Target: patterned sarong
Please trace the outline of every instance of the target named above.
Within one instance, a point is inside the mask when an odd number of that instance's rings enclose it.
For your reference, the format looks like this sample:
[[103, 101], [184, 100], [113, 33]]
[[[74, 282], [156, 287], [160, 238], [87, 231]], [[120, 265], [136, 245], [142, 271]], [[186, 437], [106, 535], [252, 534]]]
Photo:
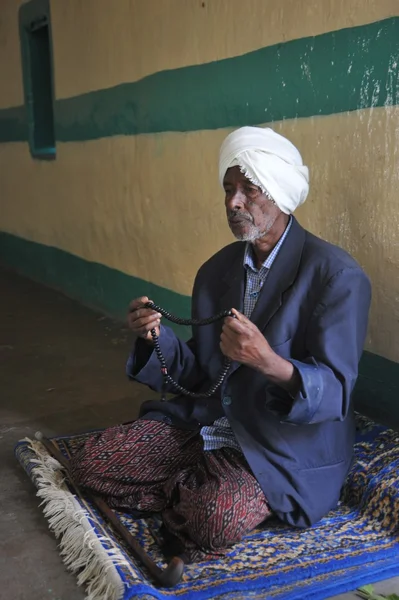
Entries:
[[191, 562], [220, 557], [235, 543], [269, 516], [270, 510], [265, 496], [242, 454], [231, 448], [224, 448], [213, 451], [204, 451], [200, 433], [178, 429], [159, 421], [139, 420], [133, 423], [110, 428], [89, 438], [71, 459], [72, 473], [77, 483], [102, 496], [112, 508], [139, 511], [146, 513], [161, 513], [167, 534], [165, 542], [175, 541], [173, 552], [181, 555], [186, 562]]

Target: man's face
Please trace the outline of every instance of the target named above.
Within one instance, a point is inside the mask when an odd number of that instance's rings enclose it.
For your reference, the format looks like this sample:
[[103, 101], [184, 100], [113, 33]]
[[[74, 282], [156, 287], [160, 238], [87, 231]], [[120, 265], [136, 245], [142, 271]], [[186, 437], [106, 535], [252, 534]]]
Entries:
[[258, 187], [245, 177], [238, 166], [227, 169], [223, 183], [225, 194], [225, 200], [226, 212], [230, 228], [235, 237], [239, 240], [253, 242], [267, 235], [281, 212], [272, 200]]

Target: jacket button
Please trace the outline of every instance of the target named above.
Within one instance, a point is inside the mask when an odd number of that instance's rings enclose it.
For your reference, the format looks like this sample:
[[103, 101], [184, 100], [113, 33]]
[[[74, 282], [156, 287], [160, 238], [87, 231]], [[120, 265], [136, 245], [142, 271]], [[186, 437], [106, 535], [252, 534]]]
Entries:
[[231, 404], [232, 402], [232, 398], [229, 396], [225, 396], [222, 401], [223, 405], [227, 406]]

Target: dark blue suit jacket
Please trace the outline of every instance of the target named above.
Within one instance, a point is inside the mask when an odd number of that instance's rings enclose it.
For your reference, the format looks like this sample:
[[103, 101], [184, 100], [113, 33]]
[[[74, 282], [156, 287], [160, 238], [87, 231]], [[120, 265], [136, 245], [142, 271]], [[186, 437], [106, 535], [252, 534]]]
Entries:
[[[301, 527], [315, 523], [337, 504], [342, 486], [351, 464], [355, 431], [351, 395], [358, 373], [358, 366], [366, 335], [371, 293], [369, 280], [357, 263], [344, 251], [316, 237], [305, 230], [294, 219], [287, 237], [271, 269], [251, 317], [277, 354], [292, 362], [299, 372], [302, 386], [294, 400], [282, 389], [269, 383], [263, 374], [234, 362], [218, 398], [194, 400], [180, 396], [167, 402], [151, 401], [143, 403], [141, 414], [144, 418], [155, 418], [184, 427], [196, 429], [226, 415], [254, 474], [259, 482], [275, 514], [286, 523]], [[234, 307], [242, 312], [245, 280], [243, 261], [245, 243], [236, 242], [222, 249], [200, 268], [195, 281], [192, 300], [192, 313], [194, 318], [203, 318]], [[209, 326], [193, 328], [193, 338], [187, 343], [178, 339], [170, 328], [162, 327], [160, 342], [171, 375], [184, 386], [194, 390], [206, 389], [215, 378], [223, 363], [219, 345], [222, 323], [218, 322]], [[163, 385], [160, 369], [155, 353], [143, 357], [143, 341], [136, 345], [128, 363], [128, 373], [130, 377], [159, 391]]]

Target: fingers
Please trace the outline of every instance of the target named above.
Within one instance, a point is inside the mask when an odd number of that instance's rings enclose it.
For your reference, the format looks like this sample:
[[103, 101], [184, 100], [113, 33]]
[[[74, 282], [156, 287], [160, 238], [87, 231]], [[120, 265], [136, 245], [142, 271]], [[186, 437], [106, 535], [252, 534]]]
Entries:
[[223, 354], [231, 359], [235, 359], [236, 353], [246, 347], [255, 334], [259, 331], [255, 325], [244, 315], [235, 309], [231, 309], [234, 317], [228, 317], [224, 320], [220, 340], [220, 347]]
[[241, 345], [242, 337], [240, 333], [230, 328], [229, 324], [225, 324], [222, 329], [220, 340], [220, 347], [223, 354], [231, 359], [230, 353], [231, 349], [239, 347]]
[[222, 351], [222, 353], [226, 355], [226, 348], [230, 345], [229, 342], [229, 341], [226, 335], [222, 333], [220, 339], [220, 347]]
[[236, 309], [234, 308], [230, 310], [234, 316], [236, 320], [243, 322], [250, 322], [248, 318], [243, 314]]
[[132, 320], [130, 314], [128, 321], [129, 326], [135, 335], [140, 336], [146, 336], [147, 333], [151, 331], [151, 329], [158, 328], [160, 325], [160, 319], [155, 312], [155, 317], [153, 313], [153, 315], [145, 316]]
[[132, 301], [129, 306], [129, 312], [132, 312], [136, 310], [141, 307], [143, 307], [149, 302], [150, 302], [149, 298], [145, 296], [143, 296]]
[[249, 327], [247, 322], [231, 317], [227, 317], [224, 321], [222, 329], [223, 332], [231, 334], [238, 334], [243, 332], [248, 331]]
[[128, 318], [133, 325], [136, 321], [145, 322], [149, 319], [154, 320], [161, 318], [161, 314], [151, 309], [143, 308], [139, 308], [134, 311], [129, 313]]
[[132, 301], [129, 307], [129, 319], [132, 323], [138, 320], [145, 318], [151, 317], [160, 319], [161, 314], [149, 308], [145, 308], [145, 306], [148, 302], [152, 302], [145, 296], [140, 298], [139, 298]]
[[226, 330], [229, 329], [238, 333], [249, 329], [253, 329], [257, 327], [243, 314], [237, 310], [233, 308], [231, 311], [234, 316], [225, 318], [224, 323], [223, 330], [226, 326]]
[[240, 349], [241, 345], [239, 342], [239, 338], [236, 338], [236, 340], [232, 340], [228, 338], [226, 334], [222, 333], [221, 335], [220, 342], [219, 346], [221, 351], [224, 356], [232, 360], [236, 359], [235, 353]]
[[231, 329], [226, 325], [224, 325], [221, 333], [220, 340], [224, 342], [228, 342], [233, 343], [238, 340], [240, 336], [240, 332]]
[[221, 353], [222, 353], [224, 357], [230, 358], [230, 356], [228, 356], [228, 351], [227, 347], [223, 341], [221, 340], [219, 345]]
[[130, 304], [128, 318], [128, 324], [130, 328], [136, 336], [148, 339], [150, 337], [149, 333], [153, 328], [157, 329], [159, 334], [159, 329], [161, 317], [161, 314], [151, 309], [143, 308], [146, 303], [150, 301], [147, 297], [142, 297], [135, 300]]

